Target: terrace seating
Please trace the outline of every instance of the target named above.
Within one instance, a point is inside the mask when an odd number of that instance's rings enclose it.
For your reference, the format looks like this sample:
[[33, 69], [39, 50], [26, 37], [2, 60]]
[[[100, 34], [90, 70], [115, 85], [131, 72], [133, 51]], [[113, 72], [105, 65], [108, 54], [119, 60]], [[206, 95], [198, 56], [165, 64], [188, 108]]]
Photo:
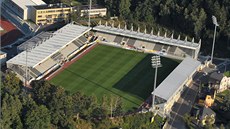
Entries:
[[39, 76], [41, 74], [37, 69], [33, 68], [29, 68], [31, 72], [37, 76]]
[[155, 44], [154, 49], [154, 50], [161, 51], [162, 47], [163, 46], [159, 44]]
[[78, 38], [81, 42], [86, 43], [87, 40], [86, 37], [82, 36]]
[[70, 43], [69, 45], [64, 48], [60, 51], [63, 55], [63, 56], [67, 58], [69, 54], [70, 54], [77, 50], [78, 48], [74, 43]]
[[58, 52], [51, 56], [51, 60], [52, 58], [55, 62], [56, 61], [61, 59], [63, 55], [59, 52]]
[[77, 47], [81, 47], [83, 44], [78, 40], [74, 40], [72, 43], [76, 45]]
[[[40, 73], [44, 73], [45, 72], [51, 68], [55, 65], [57, 64], [57, 62], [61, 61], [59, 60], [54, 60], [51, 58], [47, 59], [47, 60], [40, 64], [35, 67]], [[60, 51], [58, 56], [59, 58], [61, 54], [62, 55], [61, 53], [60, 55]]]
[[168, 53], [173, 54], [175, 53], [177, 47], [173, 46], [170, 46], [168, 52]]
[[120, 44], [123, 38], [124, 37], [118, 36], [116, 36], [114, 40], [114, 42], [119, 43]]
[[178, 48], [188, 55], [191, 56], [193, 55], [193, 50], [188, 49], [184, 48]]
[[129, 38], [125, 37], [124, 36], [123, 41], [127, 42], [125, 41], [128, 41]]
[[136, 41], [136, 39], [134, 39], [130, 38], [127, 42], [127, 45], [131, 46], [135, 46], [134, 45]]
[[164, 45], [162, 49], [168, 50], [167, 49], [170, 47], [168, 45]]

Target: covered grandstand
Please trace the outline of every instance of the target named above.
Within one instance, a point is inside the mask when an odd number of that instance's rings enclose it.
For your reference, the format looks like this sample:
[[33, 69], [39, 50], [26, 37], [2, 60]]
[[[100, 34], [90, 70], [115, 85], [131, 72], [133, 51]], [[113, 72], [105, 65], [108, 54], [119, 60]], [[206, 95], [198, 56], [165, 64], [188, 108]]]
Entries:
[[[49, 73], [57, 69], [76, 55], [80, 51], [86, 47], [87, 47], [87, 43], [88, 39], [85, 37], [85, 33], [89, 32], [91, 28], [83, 26], [77, 25], [71, 23], [58, 30], [51, 34], [46, 38], [41, 38], [43, 39], [38, 38], [43, 34], [37, 36], [37, 37], [29, 40], [20, 47], [24, 48], [28, 46], [29, 46], [29, 48], [25, 48], [28, 50], [20, 53], [16, 56], [8, 61], [7, 62], [7, 68], [8, 68], [14, 71], [18, 75], [20, 79], [24, 81], [25, 79], [29, 81], [37, 79], [41, 79]], [[37, 41], [40, 43], [35, 43], [33, 42]], [[27, 44], [31, 44], [32, 41], [32, 46]], [[27, 69], [27, 73], [29, 74], [26, 74], [26, 68]]]
[[189, 85], [191, 83], [193, 75], [199, 68], [201, 64], [200, 62], [189, 57], [187, 57], [175, 68], [161, 84], [156, 88], [154, 92], [156, 96], [155, 104], [161, 114], [166, 115], [170, 112], [172, 105], [173, 107], [174, 102], [178, 100], [181, 94], [185, 87]]
[[169, 55], [186, 58], [187, 57], [191, 57], [196, 59], [200, 50], [201, 42], [197, 43], [194, 42], [194, 38], [191, 42], [187, 41], [187, 37], [185, 40], [180, 40], [180, 37], [176, 39], [173, 38], [173, 34], [171, 37], [163, 36], [150, 34], [144, 33], [139, 32], [131, 30], [127, 30], [126, 27], [123, 29], [105, 25], [100, 25], [93, 28], [93, 29], [98, 37], [101, 37], [102, 40], [107, 42], [110, 43], [116, 43], [123, 46], [137, 49], [146, 51], [147, 52], [159, 54]]
[[53, 33], [49, 32], [42, 32], [37, 35], [31, 38], [23, 43], [17, 47], [17, 52], [20, 53], [25, 50], [28, 49], [29, 49], [29, 50], [34, 48], [45, 41], [46, 40], [52, 37], [53, 35]]

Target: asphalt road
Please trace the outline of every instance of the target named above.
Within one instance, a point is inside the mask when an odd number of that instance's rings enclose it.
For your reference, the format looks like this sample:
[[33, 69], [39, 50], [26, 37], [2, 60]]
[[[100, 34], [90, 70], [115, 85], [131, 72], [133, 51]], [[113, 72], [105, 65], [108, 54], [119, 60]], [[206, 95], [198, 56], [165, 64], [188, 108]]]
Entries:
[[[170, 113], [169, 119], [167, 123], [166, 121], [165, 129], [187, 129], [183, 120], [183, 116], [187, 113], [191, 113], [190, 112], [195, 101], [198, 93], [198, 88], [199, 84], [203, 82], [207, 82], [208, 77], [203, 73], [209, 71], [205, 71], [203, 72], [197, 72], [193, 77], [194, 82], [190, 85], [191, 86], [186, 87], [181, 96], [178, 100], [179, 101], [175, 102]], [[221, 72], [222, 74], [225, 70], [226, 71], [230, 70], [230, 61], [217, 60], [216, 59], [214, 63], [217, 65], [217, 70]]]
[[[193, 104], [195, 102], [198, 91], [198, 87], [200, 82], [193, 82], [193, 83], [184, 89], [184, 91], [181, 96], [178, 100], [177, 103], [176, 101], [172, 107], [172, 111], [170, 113], [169, 119], [166, 125], [165, 124], [165, 129], [186, 129], [185, 124], [183, 120], [183, 117], [185, 114], [190, 112]], [[203, 73], [199, 73], [193, 78], [199, 78], [203, 76]]]

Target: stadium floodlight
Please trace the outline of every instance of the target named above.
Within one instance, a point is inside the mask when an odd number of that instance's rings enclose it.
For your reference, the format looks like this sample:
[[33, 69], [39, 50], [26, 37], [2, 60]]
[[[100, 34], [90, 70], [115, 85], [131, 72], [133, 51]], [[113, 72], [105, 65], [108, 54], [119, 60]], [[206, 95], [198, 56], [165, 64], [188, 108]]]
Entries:
[[210, 60], [212, 64], [213, 60], [213, 56], [215, 44], [215, 42], [216, 30], [217, 26], [219, 26], [219, 24], [217, 22], [217, 20], [215, 16], [212, 16], [212, 19], [213, 23], [215, 26], [214, 32], [213, 43], [211, 56], [211, 60]]
[[28, 81], [28, 74], [30, 74], [28, 71], [28, 64], [27, 66], [28, 58], [28, 52], [32, 50], [33, 49], [33, 45], [27, 44], [26, 45], [20, 46], [17, 48], [21, 51], [25, 51], [25, 57], [26, 55], [25, 60], [25, 76], [24, 81], [25, 79], [24, 84], [25, 87], [27, 84], [26, 82]]
[[155, 69], [155, 73], [154, 82], [154, 86], [152, 94], [152, 111], [154, 111], [155, 107], [155, 93], [156, 85], [157, 77], [157, 73], [158, 67], [159, 67], [163, 66], [161, 64], [160, 56], [156, 55], [157, 56], [152, 56], [151, 61], [153, 69], [154, 67]]
[[91, 23], [90, 19], [91, 21], [90, 14], [92, 4], [92, 0], [89, 0], [89, 4], [88, 15], [89, 19], [88, 20], [88, 27], [90, 27]]

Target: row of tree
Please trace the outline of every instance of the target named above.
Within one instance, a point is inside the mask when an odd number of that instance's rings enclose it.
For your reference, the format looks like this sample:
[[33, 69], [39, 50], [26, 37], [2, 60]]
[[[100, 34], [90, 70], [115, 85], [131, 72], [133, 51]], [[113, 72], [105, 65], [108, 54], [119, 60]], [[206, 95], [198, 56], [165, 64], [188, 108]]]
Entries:
[[[200, 38], [203, 40], [202, 49], [206, 54], [210, 53], [213, 36], [214, 25], [212, 23], [212, 15], [216, 16], [220, 25], [217, 30], [217, 35], [216, 56], [226, 57], [230, 57], [230, 0], [173, 0], [175, 1], [169, 0], [133, 0], [97, 0], [98, 3], [106, 6], [109, 9], [108, 16], [118, 16], [121, 18], [134, 23], [139, 22], [143, 23], [148, 26], [152, 26], [154, 28], [156, 24], [162, 27], [167, 27], [168, 31], [173, 32], [178, 34], [181, 33], [194, 37], [198, 40]], [[161, 28], [157, 25], [158, 29]]]
[[[159, 116], [157, 123], [150, 124], [150, 119], [153, 115], [152, 113], [144, 114], [138, 114], [134, 115], [124, 116], [123, 105], [121, 99], [116, 97], [104, 96], [100, 103], [95, 96], [87, 96], [79, 92], [73, 93], [75, 94], [70, 94], [61, 87], [54, 86], [49, 83], [45, 81], [35, 81], [31, 83], [32, 89], [27, 89], [23, 87], [21, 82], [16, 76], [16, 75], [10, 72], [5, 77], [3, 80], [1, 90], [1, 111], [0, 128], [5, 129], [11, 129], [9, 128], [20, 129], [24, 128], [31, 129], [61, 128], [73, 129], [76, 128], [102, 128], [100, 129], [109, 128], [116, 128], [120, 127], [127, 128], [150, 128], [154, 127], [159, 129], [162, 123], [162, 120]], [[133, 121], [137, 121], [134, 124]]]
[[[188, 35], [190, 40], [194, 36], [197, 42], [200, 39], [202, 39], [202, 52], [206, 55], [211, 53], [212, 44], [213, 36], [214, 26], [212, 22], [212, 15], [216, 15], [219, 25], [220, 25], [217, 29], [217, 39], [215, 52], [215, 56], [222, 57], [230, 57], [230, 0], [173, 0], [135, 0], [92, 0], [94, 4], [99, 4], [105, 6], [108, 10], [108, 18], [111, 16], [118, 16], [120, 20], [124, 20], [129, 23], [134, 23], [134, 25], [141, 25], [148, 26], [148, 28], [152, 28], [160, 30], [166, 30], [171, 33], [178, 36], [179, 34], [184, 35]], [[54, 2], [63, 2], [71, 4], [71, 2], [76, 1], [76, 0], [51, 0]], [[77, 1], [83, 4], [89, 4], [88, 0], [77, 0]], [[79, 18], [79, 15], [72, 15]], [[78, 18], [74, 18], [75, 20]]]

